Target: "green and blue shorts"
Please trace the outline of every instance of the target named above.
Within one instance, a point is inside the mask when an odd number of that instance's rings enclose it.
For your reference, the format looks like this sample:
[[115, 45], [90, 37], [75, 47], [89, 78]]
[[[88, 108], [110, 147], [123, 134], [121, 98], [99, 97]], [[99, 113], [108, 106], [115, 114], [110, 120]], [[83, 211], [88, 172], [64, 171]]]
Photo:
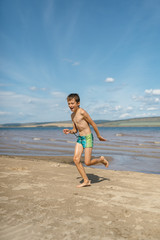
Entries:
[[77, 143], [82, 144], [83, 148], [93, 148], [93, 135], [91, 132], [91, 134], [84, 136], [78, 136]]

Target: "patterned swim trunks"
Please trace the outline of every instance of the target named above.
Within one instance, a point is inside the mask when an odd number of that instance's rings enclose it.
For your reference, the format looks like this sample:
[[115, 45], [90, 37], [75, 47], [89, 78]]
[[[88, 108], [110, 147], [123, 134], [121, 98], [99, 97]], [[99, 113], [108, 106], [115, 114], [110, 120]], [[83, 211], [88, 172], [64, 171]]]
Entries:
[[91, 134], [84, 136], [78, 136], [77, 143], [82, 144], [83, 148], [93, 148], [93, 135], [91, 132]]

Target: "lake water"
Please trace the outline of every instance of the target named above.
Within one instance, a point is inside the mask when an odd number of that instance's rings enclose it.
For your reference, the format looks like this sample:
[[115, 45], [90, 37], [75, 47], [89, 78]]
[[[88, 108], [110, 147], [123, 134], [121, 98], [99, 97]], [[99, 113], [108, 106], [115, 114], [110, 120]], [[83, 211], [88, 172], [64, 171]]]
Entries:
[[[113, 157], [110, 163], [109, 169], [119, 170], [136, 171], [150, 173], [160, 174], [160, 128], [99, 128], [100, 134], [108, 140], [105, 142], [100, 142], [94, 133], [94, 142], [93, 155], [97, 157], [101, 155]], [[66, 135], [63, 134], [63, 128], [49, 127], [51, 128], [26, 128], [0, 129], [0, 155], [16, 155], [39, 156], [72, 156], [74, 153], [74, 146], [76, 142], [76, 137], [72, 134]], [[104, 166], [97, 165], [96, 167], [102, 167]]]

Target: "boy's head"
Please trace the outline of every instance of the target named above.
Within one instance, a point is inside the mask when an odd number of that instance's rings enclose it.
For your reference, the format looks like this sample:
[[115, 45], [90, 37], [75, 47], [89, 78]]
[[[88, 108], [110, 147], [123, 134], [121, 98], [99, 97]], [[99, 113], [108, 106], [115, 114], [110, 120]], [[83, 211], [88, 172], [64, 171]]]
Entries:
[[74, 98], [77, 103], [80, 103], [80, 98], [78, 94], [76, 93], [72, 93], [68, 95], [67, 100], [68, 101], [72, 100]]
[[78, 94], [74, 93], [70, 94], [69, 94], [67, 98], [68, 105], [70, 109], [72, 112], [76, 112], [78, 109], [80, 105], [80, 98]]

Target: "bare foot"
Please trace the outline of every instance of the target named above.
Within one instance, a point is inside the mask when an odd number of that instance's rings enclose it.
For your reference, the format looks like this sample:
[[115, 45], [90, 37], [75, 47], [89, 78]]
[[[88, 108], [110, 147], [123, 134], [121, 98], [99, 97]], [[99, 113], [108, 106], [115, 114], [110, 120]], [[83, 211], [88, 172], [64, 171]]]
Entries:
[[106, 168], [109, 166], [109, 165], [108, 161], [103, 157], [105, 156], [101, 156], [102, 163], [104, 164]]
[[77, 184], [77, 188], [86, 187], [91, 186], [91, 181], [87, 181], [89, 182], [83, 182], [82, 184], [78, 185]]

